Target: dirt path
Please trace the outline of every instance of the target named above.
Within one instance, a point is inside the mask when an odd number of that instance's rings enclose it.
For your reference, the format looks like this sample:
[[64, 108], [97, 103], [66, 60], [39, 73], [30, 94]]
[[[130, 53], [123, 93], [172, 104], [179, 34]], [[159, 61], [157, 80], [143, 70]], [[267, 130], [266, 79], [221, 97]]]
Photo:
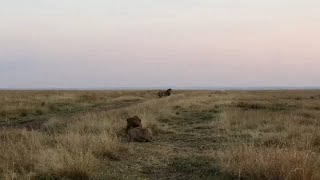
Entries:
[[[210, 109], [194, 110], [177, 107], [174, 110], [176, 115], [168, 119], [160, 119], [160, 126], [166, 126], [168, 131], [159, 133], [155, 137], [155, 141], [151, 143], [134, 143], [132, 147], [134, 151], [133, 157], [127, 160], [115, 161], [106, 161], [107, 165], [112, 172], [105, 172], [106, 174], [111, 174], [115, 177], [123, 177], [123, 179], [173, 179], [177, 180], [182, 179], [222, 179], [219, 174], [212, 159], [208, 155], [208, 151], [221, 146], [225, 141], [222, 130], [218, 130], [221, 110], [217, 106]], [[25, 120], [20, 118], [17, 122], [5, 124], [0, 124], [0, 127], [11, 128], [23, 128], [35, 130], [41, 129], [46, 121], [55, 116], [73, 116], [71, 115], [92, 112], [100, 112], [123, 108], [138, 104], [144, 101], [139, 100], [135, 101], [122, 101], [103, 106], [97, 106], [88, 108], [74, 112], [67, 113], [60, 115], [55, 114], [43, 117], [37, 117]]]
[[208, 110], [198, 110], [192, 111], [180, 108], [176, 109], [176, 115], [175, 118], [162, 120], [161, 123], [166, 125], [176, 133], [166, 133], [157, 136], [155, 142], [148, 144], [136, 144], [136, 151], [141, 151], [141, 154], [149, 154], [149, 156], [142, 157], [133, 163], [140, 165], [140, 175], [137, 174], [137, 177], [143, 177], [147, 179], [223, 179], [215, 167], [214, 161], [208, 156], [208, 151], [220, 147], [225, 140], [223, 135], [223, 130], [219, 129], [218, 126], [220, 119], [220, 110], [215, 108]]
[[73, 115], [78, 114], [92, 112], [104, 112], [116, 109], [118, 109], [141, 103], [141, 100], [137, 99], [138, 100], [133, 100], [129, 101], [125, 100], [115, 103], [108, 105], [98, 106], [92, 105], [94, 106], [87, 107], [74, 111], [61, 113], [59, 114], [51, 114], [39, 116], [30, 117], [15, 119], [17, 120], [12, 120], [5, 122], [1, 122], [0, 124], [0, 128], [25, 128], [28, 130], [37, 130], [42, 128], [44, 123], [46, 123], [50, 118], [55, 117], [60, 117], [64, 116], [65, 117], [69, 117]]

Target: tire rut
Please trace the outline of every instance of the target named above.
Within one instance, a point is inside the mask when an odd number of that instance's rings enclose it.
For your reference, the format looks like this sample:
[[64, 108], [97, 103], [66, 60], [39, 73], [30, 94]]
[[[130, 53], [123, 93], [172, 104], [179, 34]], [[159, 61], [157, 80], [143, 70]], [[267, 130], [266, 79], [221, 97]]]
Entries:
[[72, 112], [61, 114], [52, 114], [44, 116], [38, 117], [34, 117], [26, 119], [19, 119], [12, 121], [4, 122], [0, 123], [0, 129], [2, 128], [6, 128], [6, 129], [10, 128], [14, 128], [30, 130], [38, 130], [42, 128], [43, 128], [43, 126], [50, 118], [55, 117], [69, 117], [74, 115], [77, 114], [92, 112], [106, 112], [112, 110], [123, 108], [138, 104], [142, 102], [144, 102], [140, 100], [137, 100], [133, 101], [124, 101], [109, 105], [96, 107], [90, 107], [84, 108], [80, 110]]

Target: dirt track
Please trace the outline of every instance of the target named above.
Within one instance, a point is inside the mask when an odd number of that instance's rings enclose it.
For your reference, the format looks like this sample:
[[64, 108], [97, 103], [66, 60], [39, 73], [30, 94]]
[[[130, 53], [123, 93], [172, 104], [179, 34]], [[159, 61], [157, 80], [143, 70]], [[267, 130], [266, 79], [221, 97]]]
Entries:
[[95, 106], [90, 107], [81, 109], [76, 111], [61, 113], [63, 114], [53, 114], [38, 116], [23, 118], [19, 118], [15, 120], [12, 120], [4, 122], [0, 122], [0, 128], [25, 128], [28, 130], [37, 130], [43, 128], [43, 126], [50, 118], [55, 117], [69, 117], [73, 115], [78, 114], [92, 112], [97, 112], [108, 111], [116, 109], [118, 109], [126, 107], [140, 103], [142, 101], [137, 99], [138, 100], [128, 101], [120, 101], [120, 102], [109, 105], [103, 106], [99, 106], [95, 107]]

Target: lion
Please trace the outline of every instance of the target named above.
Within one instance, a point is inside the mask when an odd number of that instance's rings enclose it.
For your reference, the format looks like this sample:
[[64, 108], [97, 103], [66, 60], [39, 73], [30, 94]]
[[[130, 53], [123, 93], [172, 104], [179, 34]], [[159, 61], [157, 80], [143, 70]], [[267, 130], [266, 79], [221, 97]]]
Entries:
[[135, 116], [127, 118], [127, 123], [126, 132], [127, 134], [129, 129], [138, 127], [142, 128], [142, 125], [141, 120], [138, 116]]
[[127, 135], [128, 133], [128, 141], [130, 142], [134, 141], [139, 142], [152, 142], [153, 140], [153, 135], [151, 130], [150, 128], [134, 127], [136, 128], [131, 128], [129, 129]]
[[165, 91], [159, 91], [158, 94], [159, 99], [160, 98], [166, 96], [170, 96], [172, 91], [172, 89], [169, 89]]

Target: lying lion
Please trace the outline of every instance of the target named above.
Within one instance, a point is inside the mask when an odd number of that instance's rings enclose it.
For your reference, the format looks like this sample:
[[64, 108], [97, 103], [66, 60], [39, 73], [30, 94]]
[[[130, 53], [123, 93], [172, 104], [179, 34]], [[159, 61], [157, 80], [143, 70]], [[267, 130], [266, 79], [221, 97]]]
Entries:
[[129, 142], [135, 141], [140, 142], [152, 142], [153, 140], [153, 135], [150, 128], [146, 128], [136, 127], [137, 128], [133, 128], [129, 129], [128, 134], [128, 138]]
[[127, 118], [127, 122], [126, 133], [128, 133], [128, 130], [132, 128], [140, 127], [142, 128], [141, 120], [138, 116], [135, 116]]
[[132, 116], [134, 117], [127, 118], [127, 123], [126, 132], [128, 137], [128, 141], [130, 142], [134, 141], [141, 142], [151, 142], [153, 139], [153, 135], [150, 128], [143, 128], [141, 123], [141, 119], [137, 116]]

